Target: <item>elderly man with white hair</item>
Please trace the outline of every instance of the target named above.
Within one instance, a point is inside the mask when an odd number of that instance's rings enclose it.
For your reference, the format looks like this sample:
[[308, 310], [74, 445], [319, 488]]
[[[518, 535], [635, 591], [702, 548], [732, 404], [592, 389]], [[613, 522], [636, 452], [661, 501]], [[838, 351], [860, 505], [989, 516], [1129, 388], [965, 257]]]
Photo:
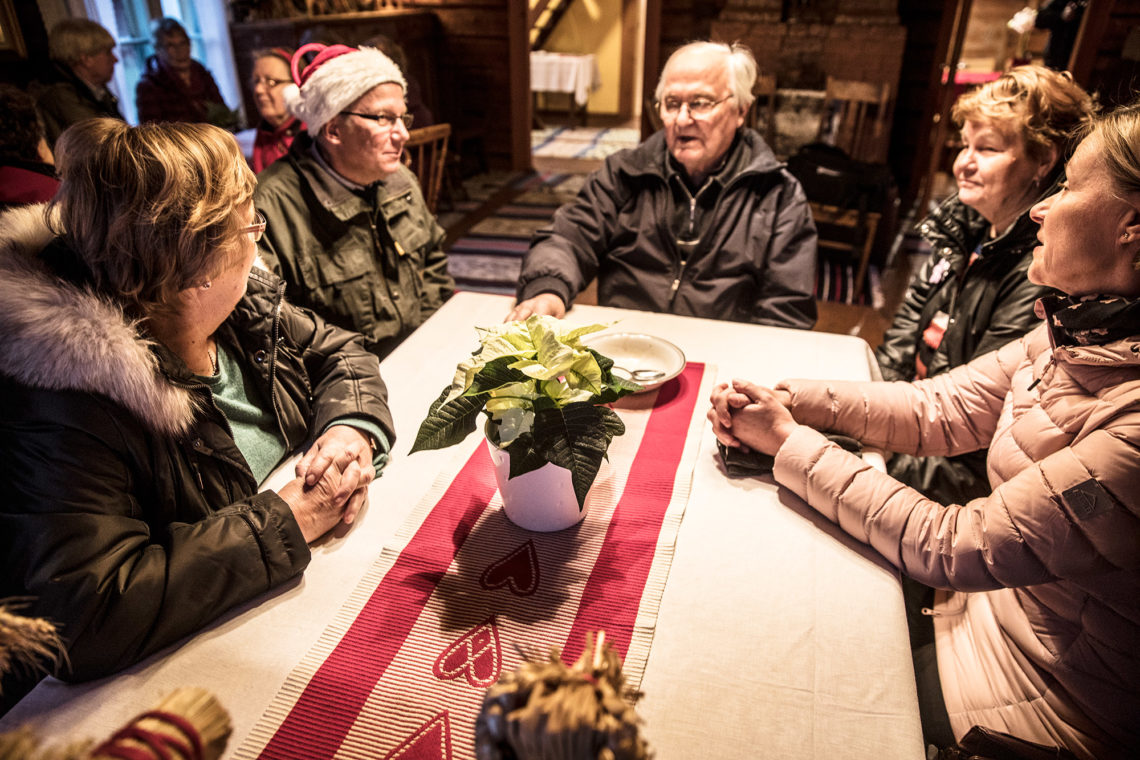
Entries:
[[[285, 106], [307, 125], [307, 133], [299, 134], [286, 155], [263, 171], [253, 200], [268, 222], [259, 248], [263, 258], [286, 282], [289, 301], [312, 309], [328, 321], [363, 334], [369, 349], [382, 358], [441, 306], [454, 290], [442, 244], [445, 233], [425, 204], [417, 180], [401, 160], [411, 121], [405, 102], [406, 80], [395, 63], [376, 49], [312, 43], [299, 49], [292, 59], [293, 84], [284, 91]], [[301, 72], [302, 56], [315, 49], [320, 52]]]
[[114, 52], [116, 42], [109, 31], [96, 22], [85, 19], [63, 19], [54, 25], [49, 34], [49, 53], [53, 63], [28, 90], [36, 99], [36, 105], [44, 124], [47, 143], [51, 147], [66, 128], [85, 119], [108, 117], [122, 120], [117, 98], [108, 88], [118, 59]]
[[806, 329], [815, 323], [816, 233], [803, 189], [755, 131], [744, 127], [758, 67], [746, 46], [696, 41], [678, 49], [667, 61], [656, 90], [657, 106], [665, 127], [636, 148], [615, 153], [589, 178], [576, 200], [558, 209], [550, 226], [535, 233], [518, 282], [518, 302], [507, 319], [523, 319], [533, 313], [563, 316], [575, 297], [597, 276], [599, 302], [603, 305]]

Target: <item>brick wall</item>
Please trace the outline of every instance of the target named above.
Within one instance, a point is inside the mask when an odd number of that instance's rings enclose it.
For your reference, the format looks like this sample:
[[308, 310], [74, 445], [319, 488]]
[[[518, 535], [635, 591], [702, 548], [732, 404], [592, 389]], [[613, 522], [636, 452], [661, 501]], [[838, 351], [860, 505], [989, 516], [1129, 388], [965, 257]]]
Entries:
[[[776, 73], [779, 88], [823, 90], [829, 75], [836, 78], [890, 84], [892, 94], [898, 90], [906, 32], [898, 20], [896, 0], [825, 0], [815, 3], [800, 4], [778, 0], [730, 0], [710, 26], [713, 39], [744, 42], [752, 48], [762, 73]], [[882, 141], [879, 159], [885, 159], [890, 123], [889, 119]]]

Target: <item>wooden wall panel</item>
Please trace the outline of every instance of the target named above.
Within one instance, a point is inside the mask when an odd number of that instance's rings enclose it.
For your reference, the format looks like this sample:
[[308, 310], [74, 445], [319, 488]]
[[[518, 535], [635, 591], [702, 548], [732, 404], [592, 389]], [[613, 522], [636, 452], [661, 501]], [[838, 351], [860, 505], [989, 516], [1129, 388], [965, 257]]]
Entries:
[[249, 113], [256, 113], [248, 83], [252, 65], [248, 53], [258, 48], [277, 45], [296, 47], [305, 31], [317, 27], [328, 31], [327, 40], [356, 44], [379, 32], [397, 40], [408, 54], [410, 71], [420, 81], [427, 104], [438, 121], [452, 123], [456, 149], [478, 153], [478, 162], [504, 169], [513, 162], [512, 134], [509, 126], [512, 92], [507, 53], [509, 46], [508, 12], [509, 0], [420, 0], [417, 9], [242, 22], [231, 25], [231, 36], [238, 55], [238, 73]]

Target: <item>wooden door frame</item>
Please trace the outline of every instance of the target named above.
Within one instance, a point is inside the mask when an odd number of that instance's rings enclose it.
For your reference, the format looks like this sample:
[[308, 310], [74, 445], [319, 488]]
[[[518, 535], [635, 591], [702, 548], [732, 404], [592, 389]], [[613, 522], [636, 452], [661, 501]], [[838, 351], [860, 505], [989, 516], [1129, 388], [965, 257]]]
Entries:
[[918, 217], [925, 217], [935, 175], [942, 156], [942, 152], [950, 127], [950, 114], [955, 98], [955, 75], [960, 58], [973, 0], [943, 0], [944, 12], [954, 10], [945, 15], [939, 32], [935, 60], [940, 62], [931, 68], [928, 91], [933, 94], [924, 107], [922, 123], [928, 126], [917, 144], [912, 169], [910, 186], [917, 188]]
[[[530, 95], [529, 58], [529, 30], [526, 25], [529, 7], [528, 0], [508, 0], [507, 10], [508, 22], [508, 45], [510, 97], [509, 121], [511, 132], [511, 168], [522, 172], [532, 168], [532, 156], [530, 140], [530, 126], [532, 122], [532, 99]], [[652, 92], [655, 87], [659, 62], [662, 0], [646, 0], [643, 66], [643, 94]], [[623, 50], [623, 67], [625, 54]]]

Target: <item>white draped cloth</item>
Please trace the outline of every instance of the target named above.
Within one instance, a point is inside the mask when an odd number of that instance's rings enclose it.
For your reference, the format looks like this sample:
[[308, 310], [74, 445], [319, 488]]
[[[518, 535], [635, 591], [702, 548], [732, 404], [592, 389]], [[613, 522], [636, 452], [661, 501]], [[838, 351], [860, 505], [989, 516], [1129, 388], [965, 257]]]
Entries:
[[572, 93], [576, 104], [585, 107], [590, 92], [599, 88], [601, 84], [597, 62], [594, 54], [568, 54], [545, 51], [535, 51], [530, 53], [530, 74], [532, 91], [541, 92], [561, 92]]

